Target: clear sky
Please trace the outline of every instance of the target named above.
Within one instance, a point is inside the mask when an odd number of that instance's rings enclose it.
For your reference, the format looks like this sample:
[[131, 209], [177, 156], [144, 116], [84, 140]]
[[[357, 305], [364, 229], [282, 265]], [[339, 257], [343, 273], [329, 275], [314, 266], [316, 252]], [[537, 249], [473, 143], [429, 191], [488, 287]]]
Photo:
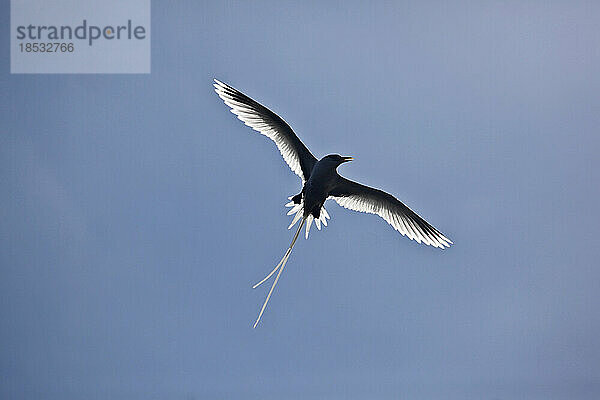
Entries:
[[[151, 75], [9, 75], [9, 3], [1, 2], [0, 119], [0, 398], [57, 399], [591, 399], [600, 398], [600, 245], [599, 241], [600, 5], [596, 2], [505, 2], [368, 4], [364, 2], [153, 2]], [[318, 158], [333, 152], [356, 157], [339, 169], [343, 176], [390, 191], [452, 239], [456, 245], [443, 251], [408, 241], [378, 217], [348, 211], [329, 201], [330, 225], [299, 241], [257, 330], [251, 328], [268, 288], [250, 289], [280, 259], [292, 236], [283, 204], [300, 189], [300, 180], [287, 168], [272, 142], [238, 122], [212, 90], [213, 76], [236, 87], [281, 114]]]

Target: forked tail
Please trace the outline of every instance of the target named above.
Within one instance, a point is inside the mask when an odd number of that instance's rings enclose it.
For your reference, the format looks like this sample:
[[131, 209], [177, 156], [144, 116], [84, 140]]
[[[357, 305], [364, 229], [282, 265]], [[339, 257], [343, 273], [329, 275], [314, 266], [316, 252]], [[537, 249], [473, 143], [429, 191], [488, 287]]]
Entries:
[[258, 283], [253, 286], [253, 288], [256, 288], [267, 280], [278, 270], [280, 271], [277, 274], [273, 284], [269, 292], [263, 305], [256, 321], [253, 327], [254, 329], [259, 322], [275, 287], [284, 268], [291, 253], [295, 243], [306, 220], [306, 217], [303, 217], [301, 222], [297, 230], [289, 247], [281, 260], [271, 272], [262, 280]]

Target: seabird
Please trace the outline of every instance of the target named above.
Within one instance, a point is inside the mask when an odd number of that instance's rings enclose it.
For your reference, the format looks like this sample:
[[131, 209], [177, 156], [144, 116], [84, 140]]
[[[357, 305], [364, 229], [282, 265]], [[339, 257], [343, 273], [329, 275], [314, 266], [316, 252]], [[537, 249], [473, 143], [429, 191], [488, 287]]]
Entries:
[[295, 214], [288, 229], [301, 221], [290, 245], [281, 260], [265, 278], [252, 287], [256, 288], [278, 272], [254, 325], [254, 329], [259, 322], [290, 255], [303, 226], [306, 225], [305, 236], [307, 238], [313, 220], [320, 231], [322, 223], [326, 227], [329, 216], [324, 207], [325, 201], [330, 198], [334, 200], [341, 206], [352, 210], [379, 215], [401, 234], [413, 240], [442, 249], [449, 247], [453, 242], [392, 195], [381, 190], [363, 185], [340, 176], [336, 169], [345, 162], [352, 161], [354, 157], [344, 157], [337, 154], [330, 154], [318, 160], [307, 148], [283, 119], [270, 110], [231, 86], [215, 79], [214, 87], [217, 94], [238, 118], [245, 124], [274, 141], [282, 156], [293, 172], [302, 179], [302, 192], [288, 198], [290, 202], [285, 205], [292, 208], [287, 215]]

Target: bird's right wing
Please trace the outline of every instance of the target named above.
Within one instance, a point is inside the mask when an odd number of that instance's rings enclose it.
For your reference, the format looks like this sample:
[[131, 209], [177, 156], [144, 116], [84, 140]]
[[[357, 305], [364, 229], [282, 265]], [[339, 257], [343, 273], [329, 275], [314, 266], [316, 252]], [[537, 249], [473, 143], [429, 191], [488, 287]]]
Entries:
[[286, 122], [276, 114], [244, 94], [232, 87], [216, 79], [214, 84], [215, 90], [218, 95], [237, 117], [248, 126], [273, 140], [277, 146], [284, 159], [294, 173], [296, 173], [304, 182], [308, 180], [313, 167], [317, 160], [314, 156], [300, 140]]
[[383, 191], [360, 184], [341, 177], [338, 184], [334, 190], [330, 192], [330, 195], [340, 206], [353, 210], [366, 213], [377, 214], [389, 223], [393, 228], [409, 238], [417, 241], [443, 249], [450, 246], [453, 243], [441, 233], [422, 218], [393, 196]]

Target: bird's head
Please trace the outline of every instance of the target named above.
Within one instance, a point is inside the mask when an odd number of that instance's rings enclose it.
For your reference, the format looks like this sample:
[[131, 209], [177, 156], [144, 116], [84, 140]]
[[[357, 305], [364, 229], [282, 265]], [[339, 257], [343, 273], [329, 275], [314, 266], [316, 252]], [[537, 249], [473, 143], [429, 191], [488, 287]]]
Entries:
[[336, 168], [343, 163], [348, 162], [353, 160], [353, 157], [347, 157], [341, 156], [337, 154], [332, 154], [325, 157], [324, 156], [324, 160], [326, 160], [330, 163], [334, 165], [335, 165]]

